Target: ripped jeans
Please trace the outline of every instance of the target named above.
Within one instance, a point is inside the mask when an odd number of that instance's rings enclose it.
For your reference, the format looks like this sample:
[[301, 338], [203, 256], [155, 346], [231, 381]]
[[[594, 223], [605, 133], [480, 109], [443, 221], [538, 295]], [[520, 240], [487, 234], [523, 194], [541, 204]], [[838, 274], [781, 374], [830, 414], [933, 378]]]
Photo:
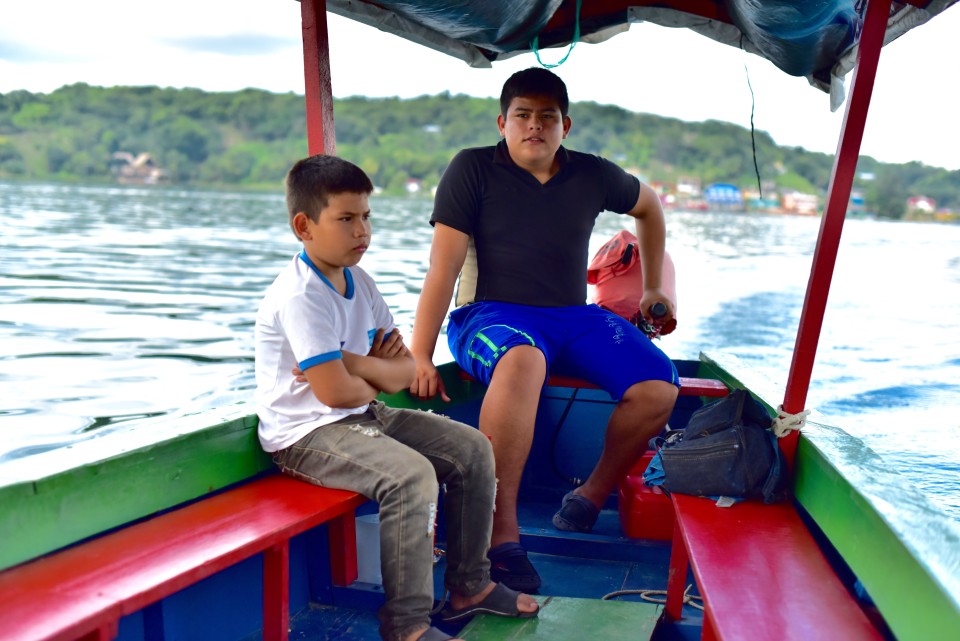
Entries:
[[445, 484], [444, 504], [447, 538], [446, 571], [444, 581], [446, 589], [465, 596], [477, 595], [489, 582], [489, 562], [486, 556], [491, 534], [496, 482], [492, 447], [487, 437], [473, 428], [437, 414], [416, 410], [391, 408], [375, 400], [365, 412], [318, 428], [286, 449], [273, 453], [273, 460], [284, 473], [317, 485], [352, 490], [380, 503], [381, 569], [386, 602], [378, 613], [382, 638], [393, 641], [430, 624], [429, 614], [434, 602], [433, 571], [434, 525], [440, 483]]

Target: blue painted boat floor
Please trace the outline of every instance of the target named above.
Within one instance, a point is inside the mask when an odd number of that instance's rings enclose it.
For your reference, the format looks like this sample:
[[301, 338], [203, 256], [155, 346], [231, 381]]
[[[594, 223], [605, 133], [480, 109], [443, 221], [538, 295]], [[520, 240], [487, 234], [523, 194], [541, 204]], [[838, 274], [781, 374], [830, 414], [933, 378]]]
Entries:
[[[669, 543], [630, 539], [622, 535], [617, 510], [603, 510], [593, 533], [585, 534], [562, 532], [553, 528], [550, 520], [559, 502], [524, 503], [518, 513], [521, 523], [521, 539], [542, 579], [542, 586], [537, 597], [555, 596], [599, 599], [616, 592], [627, 591], [631, 593], [612, 597], [621, 600], [641, 601], [639, 590], [665, 590], [669, 560]], [[383, 601], [382, 587], [358, 582], [347, 588], [334, 588], [335, 606], [314, 604], [292, 617], [290, 639], [309, 641], [338, 639], [344, 641], [375, 641], [380, 639], [376, 610]], [[441, 559], [434, 568], [437, 601], [443, 598], [443, 574], [446, 563]], [[433, 623], [452, 635], [460, 631], [465, 623], [456, 628], [437, 622]], [[699, 611], [690, 609], [690, 622], [696, 625], [700, 617]]]

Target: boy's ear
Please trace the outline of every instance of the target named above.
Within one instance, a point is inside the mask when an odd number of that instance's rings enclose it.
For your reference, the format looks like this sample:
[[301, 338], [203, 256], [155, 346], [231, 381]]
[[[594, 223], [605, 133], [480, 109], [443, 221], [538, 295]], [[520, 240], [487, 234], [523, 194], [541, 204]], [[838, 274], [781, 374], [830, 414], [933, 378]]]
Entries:
[[297, 212], [294, 217], [292, 222], [293, 224], [293, 228], [297, 236], [302, 240], [312, 240], [309, 225], [309, 217], [303, 212]]
[[562, 120], [563, 124], [563, 138], [566, 138], [571, 128], [572, 122], [571, 118], [568, 116], [564, 116]]
[[506, 122], [505, 117], [500, 113], [497, 118], [497, 122], [500, 135], [502, 138], [504, 135], [504, 130]]

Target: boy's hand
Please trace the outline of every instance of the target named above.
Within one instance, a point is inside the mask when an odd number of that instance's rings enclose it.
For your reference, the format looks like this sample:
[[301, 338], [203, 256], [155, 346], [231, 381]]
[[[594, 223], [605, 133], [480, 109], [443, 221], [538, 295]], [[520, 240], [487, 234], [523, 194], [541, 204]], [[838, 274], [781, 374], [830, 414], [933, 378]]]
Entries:
[[431, 399], [439, 393], [443, 401], [450, 402], [450, 398], [445, 391], [445, 386], [439, 372], [430, 359], [425, 358], [419, 359], [415, 358], [416, 366], [416, 371], [415, 378], [409, 389], [410, 393], [415, 397], [422, 400]]
[[396, 328], [384, 339], [385, 329], [379, 328], [376, 333], [370, 350], [368, 356], [386, 359], [403, 357], [408, 355], [408, 351], [404, 343], [400, 331]]
[[309, 382], [305, 375], [296, 365], [291, 371], [295, 378], [296, 382], [300, 383], [304, 383]]

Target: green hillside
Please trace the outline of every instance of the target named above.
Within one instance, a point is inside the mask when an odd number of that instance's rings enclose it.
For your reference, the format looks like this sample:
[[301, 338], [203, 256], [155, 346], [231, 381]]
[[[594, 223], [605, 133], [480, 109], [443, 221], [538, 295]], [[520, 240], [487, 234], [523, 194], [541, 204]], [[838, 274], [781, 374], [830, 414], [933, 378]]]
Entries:
[[[306, 154], [303, 96], [253, 90], [224, 93], [152, 87], [96, 87], [77, 83], [44, 95], [21, 91], [0, 94], [0, 179], [17, 179], [96, 182], [117, 180], [118, 167], [141, 154], [148, 153], [160, 179], [177, 184], [277, 189], [291, 163]], [[426, 192], [435, 185], [451, 156], [462, 147], [493, 144], [498, 138], [495, 122], [498, 107], [497, 100], [444, 94], [411, 99], [354, 97], [335, 101], [337, 153], [361, 165], [386, 193], [401, 193], [409, 179], [418, 181]], [[682, 177], [698, 180], [704, 185], [721, 181], [755, 189], [758, 184], [749, 129], [717, 121], [690, 123], [588, 102], [571, 104], [574, 127], [566, 144], [573, 149], [603, 155], [653, 181], [671, 183]], [[913, 163], [901, 165], [884, 164], [862, 157], [859, 170], [875, 178], [857, 186], [865, 195], [868, 210], [892, 217], [902, 217], [907, 196], [921, 195], [936, 199], [938, 206], [960, 209], [960, 173]], [[755, 132], [756, 161], [764, 191], [793, 189], [824, 196], [833, 159], [831, 155], [777, 146], [766, 132]]]

